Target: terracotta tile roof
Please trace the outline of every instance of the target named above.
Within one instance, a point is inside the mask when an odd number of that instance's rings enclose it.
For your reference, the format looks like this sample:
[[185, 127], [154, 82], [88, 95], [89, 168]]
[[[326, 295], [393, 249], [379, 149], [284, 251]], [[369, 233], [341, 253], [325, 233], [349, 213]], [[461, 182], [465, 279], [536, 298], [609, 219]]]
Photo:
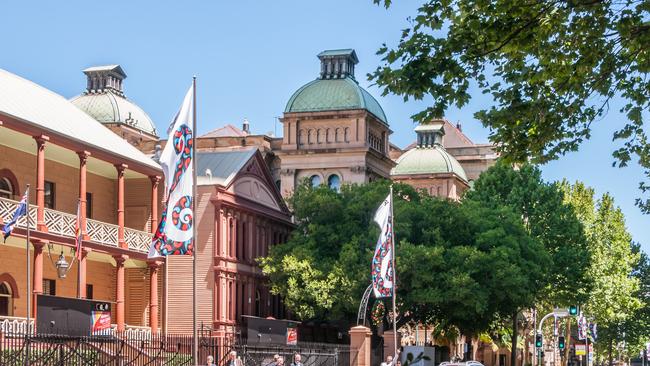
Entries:
[[249, 135], [242, 130], [230, 124], [224, 126], [211, 131], [199, 137], [244, 137]]

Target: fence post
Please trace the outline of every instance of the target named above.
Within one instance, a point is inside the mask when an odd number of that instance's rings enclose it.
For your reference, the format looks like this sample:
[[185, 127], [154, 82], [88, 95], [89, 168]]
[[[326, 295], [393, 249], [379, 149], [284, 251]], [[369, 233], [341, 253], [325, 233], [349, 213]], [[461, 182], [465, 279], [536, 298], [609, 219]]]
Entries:
[[396, 333], [392, 330], [387, 330], [389, 331], [384, 331], [383, 336], [384, 354], [384, 358], [388, 357], [389, 355], [395, 357], [394, 352], [395, 354], [394, 347], [394, 339], [397, 335], [398, 338], [397, 341], [398, 347], [400, 344], [399, 333], [395, 334]]
[[362, 326], [357, 326], [350, 329], [349, 333], [350, 335], [350, 366], [371, 366], [371, 339], [372, 333], [369, 328]]

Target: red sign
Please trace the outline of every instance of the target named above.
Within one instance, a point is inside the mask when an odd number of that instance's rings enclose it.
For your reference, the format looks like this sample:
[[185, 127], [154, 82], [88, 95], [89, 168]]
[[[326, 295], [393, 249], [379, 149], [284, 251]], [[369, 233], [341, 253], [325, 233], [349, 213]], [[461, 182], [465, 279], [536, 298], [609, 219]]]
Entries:
[[287, 345], [297, 345], [298, 337], [298, 332], [296, 327], [287, 326]]
[[98, 311], [92, 311], [92, 318], [91, 333], [94, 335], [109, 335], [110, 331], [111, 323], [111, 316], [110, 312]]

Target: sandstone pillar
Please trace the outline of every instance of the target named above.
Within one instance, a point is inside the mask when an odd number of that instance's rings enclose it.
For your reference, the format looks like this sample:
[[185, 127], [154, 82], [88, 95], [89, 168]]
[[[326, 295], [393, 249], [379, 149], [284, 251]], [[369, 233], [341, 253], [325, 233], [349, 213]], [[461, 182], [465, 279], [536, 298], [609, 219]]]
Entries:
[[369, 328], [362, 326], [357, 326], [350, 329], [349, 333], [350, 335], [350, 366], [371, 366], [371, 339], [372, 333]]

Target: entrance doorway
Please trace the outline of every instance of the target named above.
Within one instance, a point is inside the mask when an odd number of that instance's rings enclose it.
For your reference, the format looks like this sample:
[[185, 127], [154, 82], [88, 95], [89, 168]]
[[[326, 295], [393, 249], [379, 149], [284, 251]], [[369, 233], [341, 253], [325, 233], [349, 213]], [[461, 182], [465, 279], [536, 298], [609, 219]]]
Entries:
[[0, 316], [13, 316], [13, 295], [11, 291], [11, 287], [5, 282], [0, 283]]

